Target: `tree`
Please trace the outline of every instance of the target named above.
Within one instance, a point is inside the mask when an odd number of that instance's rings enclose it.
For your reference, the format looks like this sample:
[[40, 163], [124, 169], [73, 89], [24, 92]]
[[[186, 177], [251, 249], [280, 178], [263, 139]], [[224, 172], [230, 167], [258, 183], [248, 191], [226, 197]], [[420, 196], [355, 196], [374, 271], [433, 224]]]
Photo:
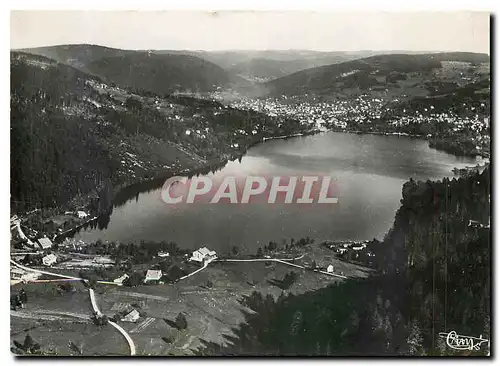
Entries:
[[21, 289], [19, 293], [19, 297], [21, 302], [24, 304], [26, 304], [28, 301], [28, 297], [24, 289]]
[[315, 260], [314, 259], [311, 265], [311, 268], [314, 269], [318, 268], [317, 267], [317, 264]]
[[102, 326], [107, 325], [109, 321], [108, 317], [105, 315], [98, 316], [97, 314], [94, 314], [93, 321], [95, 325]]
[[78, 276], [84, 280], [84, 284], [85, 286], [93, 289], [97, 286], [97, 282], [99, 279], [95, 272], [91, 271], [92, 272], [86, 271], [80, 271]]
[[408, 353], [413, 356], [417, 356], [422, 355], [423, 351], [423, 347], [422, 346], [423, 342], [423, 338], [421, 334], [420, 328], [417, 321], [413, 321], [410, 325], [407, 340], [408, 349]]
[[75, 292], [76, 290], [73, 284], [69, 282], [65, 282], [63, 283], [58, 285], [58, 287], [57, 287], [60, 292], [60, 293]]
[[232, 249], [232, 254], [236, 256], [237, 255], [239, 254], [239, 250], [237, 246], [233, 246]]
[[173, 337], [164, 337], [160, 338], [166, 343], [169, 344], [173, 343], [174, 339]]
[[125, 103], [126, 108], [127, 108], [133, 111], [134, 112], [138, 112], [142, 110], [142, 104], [140, 101], [133, 97], [128, 97]]
[[278, 244], [276, 242], [272, 241], [270, 241], [269, 244], [268, 249], [269, 247], [269, 251], [273, 251], [277, 249], [278, 248]]
[[282, 281], [282, 288], [285, 289], [289, 289], [296, 281], [298, 277], [297, 273], [293, 271], [291, 271], [285, 275]]
[[12, 294], [10, 298], [10, 305], [12, 310], [17, 310], [17, 308], [22, 306], [22, 304], [20, 300], [20, 298], [18, 294]]
[[188, 325], [187, 320], [183, 313], [179, 313], [175, 321], [175, 323], [178, 329], [182, 330], [187, 328]]
[[134, 287], [138, 286], [142, 284], [144, 280], [144, 276], [141, 273], [137, 272], [133, 272], [130, 276], [130, 277], [126, 279], [123, 283], [125, 286]]
[[262, 257], [263, 255], [263, 251], [261, 247], [259, 247], [257, 251], [257, 257]]
[[28, 333], [25, 338], [23, 343], [14, 340], [13, 342], [15, 347], [13, 350], [14, 353], [21, 354], [36, 354], [40, 353], [40, 345], [33, 340], [31, 336]]
[[69, 348], [78, 354], [78, 355], [82, 355], [83, 352], [82, 351], [81, 347], [78, 347], [74, 342], [70, 341], [68, 344]]

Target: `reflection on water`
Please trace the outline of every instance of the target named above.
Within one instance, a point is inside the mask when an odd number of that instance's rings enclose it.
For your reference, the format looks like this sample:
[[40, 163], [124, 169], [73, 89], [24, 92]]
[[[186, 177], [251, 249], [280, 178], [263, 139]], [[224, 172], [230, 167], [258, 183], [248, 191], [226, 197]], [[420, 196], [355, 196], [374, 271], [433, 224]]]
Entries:
[[476, 159], [460, 158], [429, 148], [426, 141], [407, 137], [348, 134], [330, 132], [321, 134], [285, 140], [274, 140], [252, 147], [242, 159], [230, 162], [221, 170], [206, 174], [218, 180], [228, 175], [243, 177], [250, 175], [277, 176], [319, 174], [331, 175], [335, 180], [339, 204], [304, 206], [297, 205], [275, 204], [234, 205], [228, 204], [208, 205], [165, 205], [160, 195], [164, 179], [158, 179], [130, 187], [119, 195], [106, 229], [90, 228], [81, 231], [76, 237], [87, 241], [103, 240], [127, 242], [145, 240], [164, 241], [175, 241], [182, 247], [190, 248], [204, 246], [221, 251], [227, 251], [234, 245], [250, 252], [255, 252], [256, 248], [269, 242], [309, 236], [318, 240], [337, 239], [364, 239], [381, 238], [391, 226], [401, 198], [402, 184], [411, 177], [417, 180], [438, 179], [445, 177], [453, 177], [452, 168], [476, 164]]

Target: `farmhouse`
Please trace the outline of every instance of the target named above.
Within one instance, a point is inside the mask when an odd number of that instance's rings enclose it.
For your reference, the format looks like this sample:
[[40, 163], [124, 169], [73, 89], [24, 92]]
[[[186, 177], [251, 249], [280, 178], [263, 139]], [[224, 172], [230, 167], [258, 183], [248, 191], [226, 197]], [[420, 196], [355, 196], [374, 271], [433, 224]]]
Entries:
[[144, 283], [156, 281], [158, 281], [161, 279], [162, 275], [162, 271], [160, 270], [148, 270], [146, 274], [146, 276], [144, 280]]
[[81, 219], [84, 218], [88, 217], [88, 214], [86, 212], [82, 211], [77, 211], [77, 217]]
[[38, 239], [39, 246], [44, 250], [48, 249], [52, 247], [52, 243], [50, 239], [45, 237]]
[[56, 263], [57, 259], [56, 255], [52, 254], [50, 254], [42, 258], [42, 263], [46, 266], [50, 266]]
[[216, 253], [215, 251], [211, 251], [205, 247], [203, 247], [193, 252], [192, 256], [189, 260], [203, 265], [206, 263], [208, 263], [217, 258]]
[[117, 284], [122, 285], [125, 280], [129, 278], [130, 277], [126, 274], [125, 274], [120, 277], [115, 279], [115, 280], [112, 281]]
[[125, 316], [120, 320], [126, 322], [131, 322], [135, 323], [140, 317], [140, 316], [139, 312], [135, 309], [134, 309], [131, 311]]

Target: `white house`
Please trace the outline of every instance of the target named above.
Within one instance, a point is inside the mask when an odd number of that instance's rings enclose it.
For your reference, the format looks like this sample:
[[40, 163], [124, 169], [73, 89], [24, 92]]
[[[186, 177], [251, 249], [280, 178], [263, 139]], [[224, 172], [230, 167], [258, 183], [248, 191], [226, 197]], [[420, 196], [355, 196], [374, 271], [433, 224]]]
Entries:
[[77, 211], [77, 217], [81, 219], [84, 218], [88, 217], [88, 214], [86, 212], [82, 211]]
[[126, 274], [122, 275], [121, 277], [117, 278], [112, 282], [122, 285], [125, 280], [129, 278], [130, 277]]
[[330, 264], [327, 268], [327, 272], [329, 273], [333, 273], [334, 272], [334, 268], [333, 265]]
[[46, 266], [50, 266], [56, 263], [57, 259], [56, 255], [52, 254], [50, 254], [42, 258], [42, 263]]
[[145, 277], [144, 282], [158, 281], [161, 279], [162, 275], [162, 271], [160, 270], [148, 270]]
[[192, 257], [188, 260], [193, 261], [202, 264], [208, 263], [217, 258], [216, 253], [215, 251], [211, 251], [205, 247], [203, 247], [193, 252]]
[[158, 257], [169, 257], [170, 254], [167, 252], [161, 252], [161, 251], [157, 253]]
[[337, 253], [344, 254], [342, 253], [347, 252], [348, 249], [346, 248], [339, 248], [335, 251], [337, 251]]
[[39, 246], [43, 249], [43, 250], [48, 249], [52, 247], [52, 243], [50, 239], [45, 237], [38, 239]]
[[126, 316], [121, 319], [121, 321], [127, 322], [131, 322], [135, 323], [140, 317], [140, 316], [139, 312], [135, 309], [133, 309], [133, 310], [126, 315]]

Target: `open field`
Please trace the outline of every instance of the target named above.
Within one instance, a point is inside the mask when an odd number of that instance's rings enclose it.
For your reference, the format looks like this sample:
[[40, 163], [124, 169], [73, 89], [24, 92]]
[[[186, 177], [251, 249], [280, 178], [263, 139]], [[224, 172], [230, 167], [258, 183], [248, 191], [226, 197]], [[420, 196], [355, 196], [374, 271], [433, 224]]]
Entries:
[[[111, 316], [135, 304], [139, 309], [142, 317], [135, 323], [118, 322], [132, 338], [136, 346], [138, 355], [189, 355], [191, 350], [200, 346], [200, 339], [222, 343], [222, 334], [228, 334], [243, 321], [242, 308], [238, 301], [243, 296], [255, 291], [279, 296], [283, 291], [269, 282], [276, 279], [281, 279], [293, 269], [300, 276], [287, 292], [298, 294], [327, 286], [341, 279], [291, 267], [280, 263], [252, 262], [229, 263], [215, 262], [195, 275], [173, 284], [155, 285], [135, 287], [98, 286], [96, 290], [97, 304], [104, 314]], [[16, 292], [21, 288], [25, 289], [29, 298], [27, 308], [19, 310], [11, 317], [11, 331], [13, 339], [24, 339], [25, 330], [36, 319], [35, 328], [28, 332], [41, 345], [43, 350], [68, 355], [73, 351], [67, 345], [69, 340], [82, 347], [84, 354], [102, 354], [104, 349], [113, 354], [128, 354], [127, 344], [121, 335], [110, 326], [99, 327], [91, 323], [92, 310], [88, 292], [81, 283], [75, 282], [76, 291], [60, 295], [56, 290], [56, 284], [51, 283], [20, 285], [12, 286], [11, 291]], [[311, 245], [304, 260], [297, 260], [296, 264], [303, 265], [305, 260], [315, 260], [320, 266], [322, 261], [333, 264], [337, 271], [342, 271], [347, 277], [366, 277], [369, 269], [336, 260], [332, 252], [318, 245]], [[189, 326], [184, 330], [178, 330], [165, 323], [164, 318], [173, 321], [180, 312], [185, 313]], [[214, 286], [209, 289], [204, 286], [210, 280]], [[162, 338], [170, 338], [170, 343], [166, 343]], [[57, 336], [50, 336], [57, 331]]]

